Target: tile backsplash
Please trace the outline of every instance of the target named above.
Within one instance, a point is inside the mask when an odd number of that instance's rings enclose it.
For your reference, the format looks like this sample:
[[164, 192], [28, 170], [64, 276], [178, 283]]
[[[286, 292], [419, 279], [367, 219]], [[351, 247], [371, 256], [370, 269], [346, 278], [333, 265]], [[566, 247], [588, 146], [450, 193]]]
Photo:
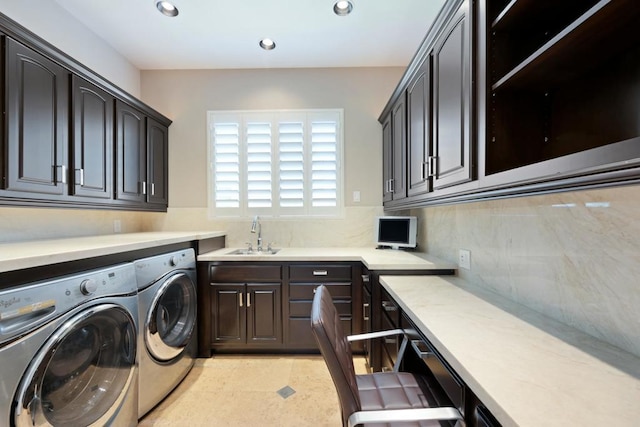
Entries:
[[471, 250], [471, 270], [459, 269], [459, 275], [478, 286], [492, 290], [515, 301], [621, 348], [640, 356], [640, 218], [640, 185], [608, 189], [571, 192], [412, 210], [420, 219], [420, 243], [427, 252], [442, 259], [457, 263], [458, 249]]
[[[382, 207], [345, 207], [343, 218], [312, 218], [306, 219], [261, 217], [262, 235], [265, 248], [267, 243], [273, 242], [274, 247], [360, 247], [373, 246], [373, 220], [375, 216], [382, 214]], [[250, 233], [252, 219], [222, 218], [209, 219], [207, 208], [170, 208], [166, 215], [156, 217], [151, 225], [152, 229], [162, 231], [209, 230], [223, 230], [227, 232], [226, 242], [228, 247], [243, 247], [250, 241], [255, 248], [257, 235]]]

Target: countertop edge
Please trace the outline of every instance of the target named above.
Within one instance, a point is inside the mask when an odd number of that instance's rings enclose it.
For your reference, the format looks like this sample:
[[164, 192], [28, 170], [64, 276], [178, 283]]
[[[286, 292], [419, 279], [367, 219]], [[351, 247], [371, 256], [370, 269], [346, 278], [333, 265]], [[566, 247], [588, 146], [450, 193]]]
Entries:
[[143, 232], [88, 236], [6, 243], [0, 245], [0, 273], [96, 257], [186, 242], [225, 236], [227, 232], [215, 231], [187, 231], [185, 232]]

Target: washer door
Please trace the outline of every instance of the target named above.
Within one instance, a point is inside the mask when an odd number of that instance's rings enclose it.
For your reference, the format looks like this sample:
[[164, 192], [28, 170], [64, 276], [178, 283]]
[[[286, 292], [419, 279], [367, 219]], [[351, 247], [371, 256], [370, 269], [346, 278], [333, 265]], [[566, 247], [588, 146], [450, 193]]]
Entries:
[[17, 392], [14, 416], [16, 426], [86, 426], [106, 424], [120, 406], [130, 386], [136, 372], [136, 333], [134, 321], [127, 310], [116, 304], [103, 304], [88, 308], [69, 319], [52, 335], [33, 359]]
[[163, 283], [154, 297], [145, 322], [145, 340], [148, 351], [157, 360], [163, 362], [169, 361], [180, 355], [191, 339], [196, 324], [196, 287], [190, 277], [184, 273], [177, 273], [169, 278]]

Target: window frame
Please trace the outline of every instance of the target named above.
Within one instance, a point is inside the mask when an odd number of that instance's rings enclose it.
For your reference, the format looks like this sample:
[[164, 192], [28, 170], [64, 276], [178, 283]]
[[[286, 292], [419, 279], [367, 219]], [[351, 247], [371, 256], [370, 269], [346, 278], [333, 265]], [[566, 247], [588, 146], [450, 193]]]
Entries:
[[[207, 110], [207, 203], [209, 219], [225, 217], [248, 218], [258, 215], [262, 217], [303, 219], [308, 218], [339, 218], [344, 217], [344, 125], [344, 109], [288, 109], [284, 110]], [[265, 120], [271, 124], [271, 207], [249, 207], [247, 190], [248, 163], [247, 156], [247, 123]], [[322, 121], [335, 122], [336, 126], [336, 170], [335, 207], [312, 206], [312, 123], [317, 123]], [[239, 127], [238, 139], [239, 161], [239, 207], [216, 207], [216, 180], [214, 133], [216, 123], [237, 123]], [[304, 207], [282, 207], [280, 200], [280, 123], [303, 122], [303, 158], [304, 176], [303, 181]]]

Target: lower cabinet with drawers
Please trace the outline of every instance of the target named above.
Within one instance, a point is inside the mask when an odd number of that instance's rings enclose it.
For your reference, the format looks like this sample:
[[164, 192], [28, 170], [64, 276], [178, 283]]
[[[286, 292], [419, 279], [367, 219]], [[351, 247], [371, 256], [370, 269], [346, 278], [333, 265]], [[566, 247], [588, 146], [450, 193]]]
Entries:
[[[348, 335], [362, 332], [362, 265], [358, 262], [252, 262], [220, 261], [199, 264], [199, 356], [208, 358], [212, 351], [227, 352], [318, 352], [310, 326], [310, 314], [315, 288], [321, 284], [327, 286], [341, 317], [343, 327]], [[355, 347], [354, 351], [361, 351], [362, 347]]]

